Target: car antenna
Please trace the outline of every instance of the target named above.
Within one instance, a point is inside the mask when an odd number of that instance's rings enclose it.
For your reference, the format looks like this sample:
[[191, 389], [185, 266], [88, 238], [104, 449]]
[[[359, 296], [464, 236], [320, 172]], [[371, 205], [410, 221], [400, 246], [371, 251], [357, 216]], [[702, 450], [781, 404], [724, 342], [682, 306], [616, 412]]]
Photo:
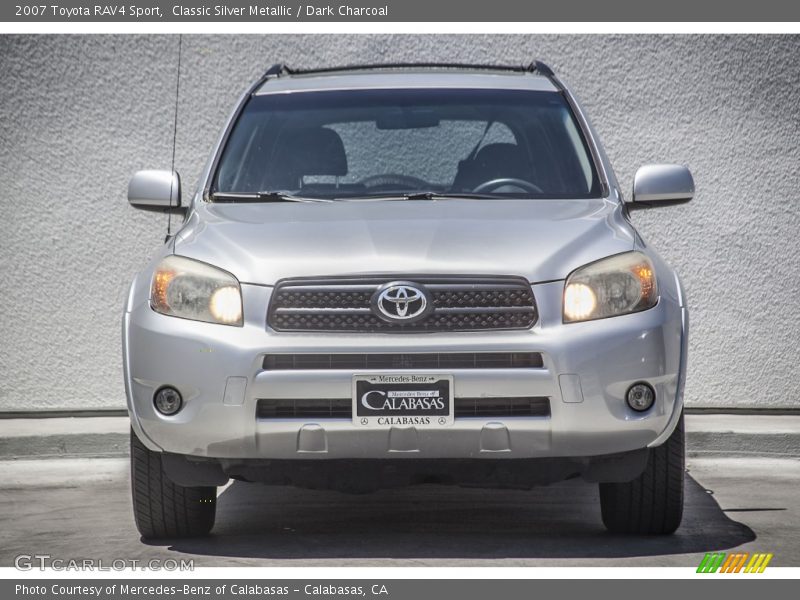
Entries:
[[170, 193], [168, 211], [168, 222], [167, 233], [165, 239], [165, 243], [169, 241], [171, 237], [171, 224], [173, 189], [175, 182], [175, 169], [176, 147], [179, 101], [181, 67], [182, 47], [182, 34], [179, 34], [178, 45], [178, 56], [176, 78], [176, 92], [174, 114], [171, 166], [171, 174]]

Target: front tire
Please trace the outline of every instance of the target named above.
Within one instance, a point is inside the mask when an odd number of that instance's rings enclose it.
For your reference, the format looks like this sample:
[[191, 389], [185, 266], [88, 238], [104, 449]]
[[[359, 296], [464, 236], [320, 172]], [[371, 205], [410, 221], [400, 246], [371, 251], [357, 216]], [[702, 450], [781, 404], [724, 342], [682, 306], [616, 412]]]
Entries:
[[185, 487], [177, 485], [169, 479], [164, 471], [160, 453], [149, 450], [131, 430], [131, 477], [133, 508], [137, 528], [142, 536], [147, 539], [194, 537], [207, 535], [214, 525], [216, 508], [216, 487]]
[[660, 535], [673, 533], [681, 523], [683, 510], [684, 489], [685, 450], [684, 419], [682, 413], [675, 429], [665, 443], [650, 450], [647, 465], [642, 474], [632, 481], [624, 483], [603, 483], [599, 484], [602, 518], [603, 522], [608, 530], [615, 533]]

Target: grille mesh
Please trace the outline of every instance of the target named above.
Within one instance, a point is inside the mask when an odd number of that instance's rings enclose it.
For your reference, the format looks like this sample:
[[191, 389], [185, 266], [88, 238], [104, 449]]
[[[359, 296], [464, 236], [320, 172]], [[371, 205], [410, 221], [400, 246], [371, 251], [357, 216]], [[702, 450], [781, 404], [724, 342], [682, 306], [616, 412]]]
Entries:
[[[257, 418], [265, 420], [275, 419], [352, 419], [352, 402], [350, 398], [340, 399], [260, 399], [257, 404]], [[550, 417], [550, 402], [548, 397], [507, 397], [503, 398], [455, 398], [454, 413], [456, 418], [482, 417], [489, 418], [514, 417]]]
[[[279, 283], [272, 296], [268, 318], [268, 325], [277, 331], [384, 332], [466, 331], [528, 329], [535, 324], [537, 317], [536, 305], [530, 285], [524, 279], [512, 277], [438, 278], [416, 278], [387, 277], [367, 279], [289, 280]], [[433, 309], [424, 319], [412, 323], [390, 322], [378, 317], [371, 306], [372, 297], [380, 286], [395, 280], [411, 281], [422, 285], [428, 292]]]
[[264, 356], [263, 366], [264, 370], [331, 370], [392, 369], [498, 369], [543, 368], [543, 360], [540, 353], [408, 353], [402, 354], [392, 353], [374, 354], [277, 354]]
[[257, 419], [303, 418], [351, 418], [352, 410], [350, 399], [315, 399], [311, 400], [281, 399], [260, 399], [257, 404]]

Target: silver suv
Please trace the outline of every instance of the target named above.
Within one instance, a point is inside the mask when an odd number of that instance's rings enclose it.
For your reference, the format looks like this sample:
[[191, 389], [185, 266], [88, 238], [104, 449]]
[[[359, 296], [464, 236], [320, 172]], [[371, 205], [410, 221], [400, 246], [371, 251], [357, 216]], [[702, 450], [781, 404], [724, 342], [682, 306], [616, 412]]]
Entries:
[[528, 67], [433, 64], [378, 65], [311, 70], [273, 66], [243, 94], [202, 173], [197, 191], [184, 204], [177, 172], [141, 171], [132, 178], [127, 195], [134, 208], [183, 214], [183, 223], [132, 282], [125, 309], [123, 331], [125, 384], [131, 421], [132, 495], [137, 528], [145, 538], [205, 535], [215, 523], [216, 488], [233, 479], [355, 492], [422, 483], [524, 488], [576, 477], [599, 483], [603, 523], [613, 532], [667, 534], [682, 520], [684, 458], [683, 403], [688, 324], [685, 296], [676, 274], [638, 234], [629, 220], [633, 210], [688, 202], [695, 192], [691, 173], [681, 165], [644, 166], [636, 173], [632, 196], [626, 201], [597, 136], [571, 93], [546, 65], [536, 61]]

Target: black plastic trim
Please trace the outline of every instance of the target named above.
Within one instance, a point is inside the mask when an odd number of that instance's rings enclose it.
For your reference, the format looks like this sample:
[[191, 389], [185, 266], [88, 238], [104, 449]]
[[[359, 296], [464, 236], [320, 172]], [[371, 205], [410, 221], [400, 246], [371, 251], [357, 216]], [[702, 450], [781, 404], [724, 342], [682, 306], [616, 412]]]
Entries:
[[543, 355], [538, 352], [464, 352], [442, 353], [410, 353], [331, 353], [269, 354], [264, 356], [262, 366], [265, 371], [327, 370], [341, 370], [352, 371], [372, 369], [390, 370], [403, 369], [443, 369], [447, 370], [462, 369], [544, 369]]
[[[454, 401], [454, 417], [459, 418], [547, 418], [551, 417], [550, 399], [546, 397], [505, 397], [469, 398], [455, 397]], [[352, 420], [352, 398], [323, 398], [321, 399], [258, 399], [255, 417], [260, 420], [289, 419], [294, 420], [317, 419], [329, 419]]]

